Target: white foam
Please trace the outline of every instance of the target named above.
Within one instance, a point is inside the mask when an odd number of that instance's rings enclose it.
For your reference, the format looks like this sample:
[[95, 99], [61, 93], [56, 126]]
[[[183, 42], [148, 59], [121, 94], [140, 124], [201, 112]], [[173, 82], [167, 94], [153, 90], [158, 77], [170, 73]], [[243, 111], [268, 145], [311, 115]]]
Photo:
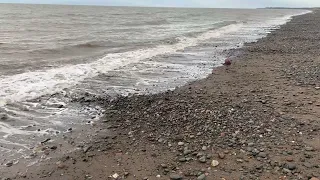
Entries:
[[0, 132], [2, 132], [6, 134], [2, 137], [4, 138], [8, 138], [7, 137], [14, 134], [24, 135], [28, 135], [32, 134], [30, 132], [21, 130], [17, 128], [11, 126], [7, 124], [0, 121]]
[[3, 140], [5, 139], [0, 139], [0, 144], [3, 144], [17, 146], [22, 147], [26, 149], [28, 149], [28, 145], [26, 144], [16, 143], [9, 141]]
[[163, 54], [168, 54], [173, 53], [179, 50], [182, 50], [187, 47], [194, 46], [203, 41], [220, 35], [239, 30], [243, 24], [232, 24], [234, 25], [229, 25], [216, 30], [209, 31], [195, 38], [181, 38], [179, 43], [172, 45], [162, 45], [154, 48], [142, 49], [135, 51], [107, 55], [103, 58], [91, 63], [85, 64], [71, 65], [59, 68], [51, 69], [44, 71], [28, 72], [6, 77], [1, 77], [0, 84], [0, 105], [4, 105], [8, 102], [17, 102], [36, 98], [46, 94], [50, 94], [61, 91], [61, 90], [75, 85], [87, 78], [93, 77], [98, 75], [131, 63], [139, 62], [141, 60]]

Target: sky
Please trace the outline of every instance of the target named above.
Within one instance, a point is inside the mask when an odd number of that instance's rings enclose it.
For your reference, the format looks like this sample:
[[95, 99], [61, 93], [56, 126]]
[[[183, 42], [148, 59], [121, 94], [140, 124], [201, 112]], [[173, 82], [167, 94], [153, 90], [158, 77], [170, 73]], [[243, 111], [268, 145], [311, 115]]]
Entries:
[[95, 5], [120, 6], [138, 6], [171, 7], [199, 7], [222, 8], [248, 8], [271, 7], [320, 7], [320, 0], [0, 0], [0, 3], [25, 3], [48, 4], [58, 4]]

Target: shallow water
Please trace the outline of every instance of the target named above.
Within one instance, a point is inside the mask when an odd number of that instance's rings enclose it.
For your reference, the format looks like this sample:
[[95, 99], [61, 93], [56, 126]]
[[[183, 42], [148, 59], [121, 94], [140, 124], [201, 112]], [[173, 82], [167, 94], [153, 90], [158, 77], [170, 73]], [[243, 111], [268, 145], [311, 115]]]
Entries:
[[245, 42], [253, 42], [260, 38], [265, 36], [272, 30], [287, 22], [294, 15], [302, 14], [308, 12], [303, 10], [274, 10], [261, 9], [257, 10], [221, 9], [198, 9], [152, 8], [104, 7], [81, 6], [27, 5], [16, 5], [0, 4], [0, 11], [0, 121], [0, 151], [3, 157], [16, 154], [23, 155], [30, 152], [29, 148], [45, 137], [56, 136], [67, 133], [69, 128], [79, 124], [84, 124], [90, 120], [98, 120], [103, 111], [98, 107], [84, 107], [75, 102], [71, 103], [72, 99], [82, 97], [85, 92], [98, 95], [110, 95], [136, 93], [154, 93], [180, 86], [190, 81], [206, 77], [211, 72], [212, 68], [219, 65], [226, 57], [224, 50], [241, 47]]

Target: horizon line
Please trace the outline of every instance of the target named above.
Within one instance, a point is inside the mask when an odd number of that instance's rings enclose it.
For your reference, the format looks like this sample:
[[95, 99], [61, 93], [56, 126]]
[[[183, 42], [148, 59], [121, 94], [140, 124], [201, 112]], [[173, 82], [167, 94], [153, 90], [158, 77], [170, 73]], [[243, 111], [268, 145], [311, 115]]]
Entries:
[[154, 6], [130, 5], [117, 5], [97, 4], [77, 4], [61, 3], [63, 4], [55, 3], [31, 3], [9, 2], [0, 2], [0, 4], [9, 4], [28, 5], [49, 5], [68, 6], [91, 6], [110, 7], [131, 7], [150, 8], [188, 8], [207, 9], [309, 9], [320, 8], [318, 7], [281, 7], [277, 6], [259, 7], [245, 7], [247, 8], [242, 7], [236, 8], [238, 7], [200, 7], [194, 6], [196, 7], [182, 6]]

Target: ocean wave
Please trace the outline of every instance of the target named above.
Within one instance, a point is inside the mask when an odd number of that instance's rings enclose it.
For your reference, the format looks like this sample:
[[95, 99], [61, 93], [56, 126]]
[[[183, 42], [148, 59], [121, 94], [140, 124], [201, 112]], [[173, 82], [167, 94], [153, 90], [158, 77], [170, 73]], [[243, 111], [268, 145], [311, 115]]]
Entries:
[[111, 48], [118, 47], [122, 47], [122, 45], [121, 44], [110, 41], [93, 41], [89, 42], [86, 42], [73, 45], [60, 47], [47, 49], [42, 49], [30, 50], [29, 53], [32, 54], [49, 54], [66, 52], [79, 51], [86, 49], [105, 48]]
[[164, 19], [161, 19], [159, 20], [145, 21], [133, 23], [125, 23], [121, 25], [128, 26], [143, 26], [148, 25], [146, 26], [150, 25], [148, 26], [161, 25], [166, 25], [171, 24], [170, 22]]
[[[85, 64], [70, 65], [58, 68], [51, 69], [43, 71], [28, 72], [7, 77], [2, 77], [0, 80], [0, 101], [8, 102], [8, 100], [13, 101], [21, 101], [33, 99], [41, 96], [45, 94], [52, 94], [61, 90], [75, 85], [87, 78], [94, 77], [100, 74], [132, 63], [136, 63], [144, 59], [146, 59], [163, 54], [171, 54], [190, 46], [194, 46], [208, 39], [220, 36], [227, 33], [236, 31], [241, 28], [242, 24], [235, 24], [228, 26], [201, 34], [197, 37], [180, 37], [178, 43], [174, 44], [159, 45], [155, 47], [146, 49], [138, 49], [138, 50], [121, 53], [115, 53], [109, 54], [102, 58], [91, 63]], [[55, 78], [61, 75], [65, 78]]]
[[114, 42], [109, 41], [105, 42], [101, 42], [93, 41], [92, 42], [88, 42], [75, 45], [72, 47], [85, 48], [91, 48], [106, 47], [110, 47], [111, 44], [114, 44]]
[[221, 22], [217, 22], [211, 25], [212, 27], [208, 29], [211, 30], [218, 29], [219, 28], [230, 25], [239, 23], [243, 23], [244, 22], [230, 21], [219, 21]]

